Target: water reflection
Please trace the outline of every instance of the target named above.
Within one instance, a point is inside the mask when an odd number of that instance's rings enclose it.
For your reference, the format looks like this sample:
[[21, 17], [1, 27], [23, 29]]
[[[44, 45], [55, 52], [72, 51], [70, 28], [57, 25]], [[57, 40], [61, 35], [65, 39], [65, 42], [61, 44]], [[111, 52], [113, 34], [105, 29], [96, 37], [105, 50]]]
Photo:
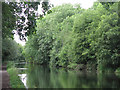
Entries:
[[18, 75], [26, 88], [28, 88], [26, 84], [27, 78], [27, 74], [18, 74]]
[[84, 73], [76, 71], [67, 71], [63, 69], [49, 69], [48, 67], [40, 66], [36, 66], [38, 65], [32, 66], [31, 65], [28, 67], [27, 74], [27, 87], [30, 88], [116, 88], [120, 87], [120, 77], [115, 76], [117, 75], [111, 74], [98, 74], [98, 75], [95, 73]]
[[30, 88], [46, 88], [49, 87], [47, 88], [51, 87], [50, 78], [50, 76], [49, 69], [44, 67], [38, 66], [29, 66], [28, 69], [29, 67], [27, 74], [27, 79], [28, 77], [27, 82], [27, 86]]

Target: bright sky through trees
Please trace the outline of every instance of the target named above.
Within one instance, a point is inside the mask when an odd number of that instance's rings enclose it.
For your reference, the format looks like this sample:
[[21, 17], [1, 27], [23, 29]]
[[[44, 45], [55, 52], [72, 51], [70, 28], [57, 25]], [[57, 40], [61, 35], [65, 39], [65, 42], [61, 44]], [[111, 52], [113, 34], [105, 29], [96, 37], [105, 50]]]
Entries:
[[55, 5], [54, 6], [60, 5], [66, 3], [70, 3], [74, 5], [75, 4], [79, 4], [80, 3], [82, 8], [88, 9], [89, 8], [93, 5], [93, 2], [97, 1], [95, 0], [50, 0], [51, 3]]
[[[81, 7], [85, 9], [87, 9], [91, 7], [92, 7], [93, 3], [98, 0], [49, 0], [51, 4], [54, 4], [52, 5], [56, 6], [69, 3], [74, 5], [75, 4], [81, 4]], [[40, 13], [42, 13], [42, 9], [41, 6], [42, 8], [41, 3], [38, 7], [39, 14]]]
[[[60, 5], [69, 3], [74, 5], [75, 4], [81, 4], [81, 7], [85, 9], [87, 9], [91, 7], [92, 7], [93, 3], [97, 0], [49, 0], [52, 5], [53, 3], [54, 7]], [[20, 40], [19, 41], [19, 36], [15, 34], [14, 37], [16, 42], [19, 43], [24, 46], [25, 44], [25, 42]], [[41, 5], [39, 5], [38, 10], [39, 13], [42, 13]]]

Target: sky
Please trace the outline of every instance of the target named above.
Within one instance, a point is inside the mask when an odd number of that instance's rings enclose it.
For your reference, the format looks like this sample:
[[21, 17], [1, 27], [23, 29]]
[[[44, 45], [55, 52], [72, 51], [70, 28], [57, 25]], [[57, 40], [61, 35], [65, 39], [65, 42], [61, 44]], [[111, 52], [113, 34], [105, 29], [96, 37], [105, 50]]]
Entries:
[[[91, 7], [92, 7], [94, 2], [98, 0], [49, 0], [52, 5], [53, 3], [54, 7], [60, 5], [68, 3], [73, 4], [71, 5], [77, 4], [81, 4], [81, 7], [85, 9], [87, 9]], [[16, 34], [14, 34], [14, 37], [15, 41], [23, 46], [25, 45], [25, 42], [20, 40], [19, 41], [19, 36]], [[42, 13], [41, 4], [38, 6], [38, 12], [41, 13]]]
[[95, 0], [50, 0], [51, 3], [55, 5], [53, 6], [62, 5], [64, 3], [70, 3], [74, 5], [75, 4], [81, 4], [81, 7], [86, 9], [90, 8], [93, 4], [93, 2], [97, 1]]
[[[94, 2], [98, 0], [49, 0], [52, 5], [53, 3], [54, 7], [60, 5], [69, 3], [73, 5], [76, 4], [80, 4], [82, 8], [87, 9], [91, 7], [92, 7]], [[43, 14], [42, 13], [41, 3], [38, 7], [39, 14]]]
[[25, 41], [21, 41], [19, 38], [19, 36], [16, 30], [13, 30], [15, 34], [14, 35], [14, 39], [15, 41], [23, 46], [24, 46], [26, 42]]

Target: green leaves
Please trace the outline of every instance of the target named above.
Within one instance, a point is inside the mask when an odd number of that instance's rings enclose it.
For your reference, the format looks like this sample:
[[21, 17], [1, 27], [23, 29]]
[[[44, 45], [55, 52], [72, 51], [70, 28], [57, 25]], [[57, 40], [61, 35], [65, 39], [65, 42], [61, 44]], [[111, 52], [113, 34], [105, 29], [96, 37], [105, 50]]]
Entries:
[[[37, 20], [36, 34], [35, 34], [31, 37], [29, 39], [26, 46], [26, 54], [29, 58], [32, 57], [31, 61], [39, 62], [39, 63], [43, 64], [49, 63], [51, 67], [52, 66], [73, 67], [70, 65], [74, 64], [76, 65], [80, 64], [83, 64], [87, 66], [87, 68], [91, 69], [92, 70], [96, 68], [96, 65], [99, 71], [105, 71], [104, 67], [105, 68], [110, 69], [108, 68], [112, 68], [115, 70], [118, 66], [119, 68], [120, 61], [119, 63], [120, 53], [120, 30], [119, 32], [120, 27], [118, 25], [118, 16], [116, 12], [117, 3], [116, 5], [116, 3], [109, 5], [109, 10], [108, 10], [100, 3], [95, 3], [93, 7], [87, 10], [84, 10], [79, 7], [80, 8], [73, 8], [73, 6], [68, 4], [69, 5], [65, 5], [54, 7], [56, 8], [51, 9], [51, 13], [46, 15], [44, 18], [40, 19]], [[89, 67], [92, 66], [94, 67]]]
[[13, 38], [12, 33], [11, 35], [13, 28], [14, 30], [15, 26], [16, 21], [15, 23], [16, 19], [14, 13], [14, 9], [11, 4], [10, 4], [3, 2], [2, 3], [2, 37], [5, 38], [10, 38], [8, 37]]
[[6, 39], [3, 39], [2, 42], [2, 57], [3, 61], [14, 60], [16, 60], [20, 55], [21, 54], [20, 49], [21, 48], [15, 41], [10, 38]]

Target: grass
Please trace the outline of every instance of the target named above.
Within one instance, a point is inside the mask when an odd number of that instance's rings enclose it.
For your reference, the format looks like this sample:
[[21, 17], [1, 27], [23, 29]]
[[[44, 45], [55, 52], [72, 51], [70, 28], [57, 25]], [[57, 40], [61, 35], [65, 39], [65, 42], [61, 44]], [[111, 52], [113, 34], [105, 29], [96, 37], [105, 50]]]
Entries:
[[[17, 68], [15, 68], [14, 64], [11, 62], [9, 62], [7, 66], [7, 68], [8, 66], [7, 71], [10, 77], [10, 82], [11, 88], [25, 88], [24, 84], [23, 84], [18, 75], [18, 71]], [[11, 65], [12, 65], [12, 66], [11, 67]]]

